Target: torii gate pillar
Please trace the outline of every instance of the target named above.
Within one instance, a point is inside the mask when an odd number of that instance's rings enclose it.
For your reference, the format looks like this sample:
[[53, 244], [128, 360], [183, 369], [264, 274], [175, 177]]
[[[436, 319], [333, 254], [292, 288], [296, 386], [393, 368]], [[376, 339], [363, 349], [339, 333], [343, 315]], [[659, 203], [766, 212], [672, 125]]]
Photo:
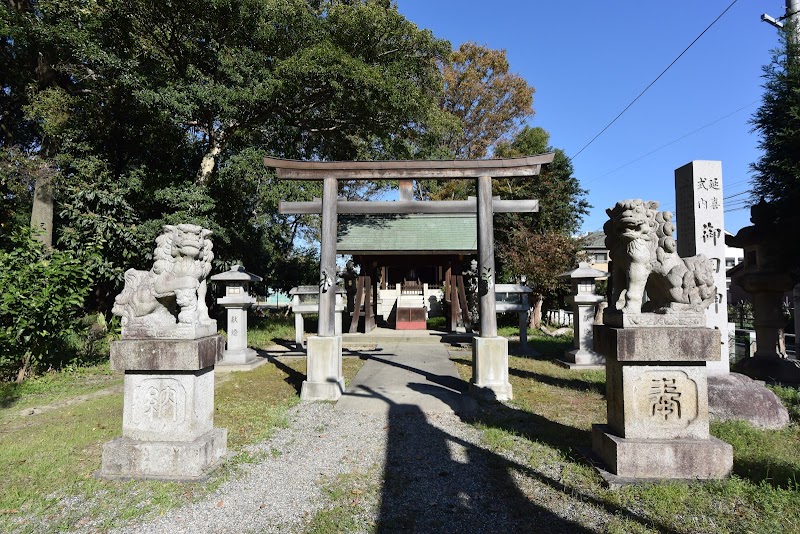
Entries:
[[512, 388], [508, 378], [508, 340], [497, 335], [495, 283], [495, 273], [492, 190], [492, 176], [480, 176], [477, 180], [477, 212], [478, 234], [479, 278], [480, 334], [473, 339], [473, 381], [470, 387], [473, 395], [500, 400], [510, 400], [512, 396]]
[[334, 177], [325, 177], [323, 183], [320, 259], [318, 334], [307, 339], [307, 379], [302, 383], [301, 400], [338, 400], [344, 391], [344, 382], [342, 370], [342, 337], [335, 334], [335, 325], [333, 321], [335, 312], [337, 221], [338, 182]]

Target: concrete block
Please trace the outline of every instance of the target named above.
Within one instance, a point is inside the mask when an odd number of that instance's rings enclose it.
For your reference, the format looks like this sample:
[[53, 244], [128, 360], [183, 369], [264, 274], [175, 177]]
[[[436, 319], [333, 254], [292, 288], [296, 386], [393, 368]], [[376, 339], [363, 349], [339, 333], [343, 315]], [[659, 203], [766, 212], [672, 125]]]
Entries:
[[617, 328], [604, 325], [594, 325], [594, 349], [608, 358], [613, 356], [617, 361], [648, 362], [683, 361], [687, 362], [714, 361], [720, 359], [720, 331], [708, 328], [669, 327], [657, 328], [646, 327], [632, 328]]
[[727, 477], [731, 472], [733, 465], [733, 446], [712, 437], [704, 440], [688, 439], [627, 439], [613, 435], [607, 425], [593, 425], [592, 433], [593, 451], [604, 463], [610, 472], [620, 477], [645, 480], [674, 479], [692, 480], [719, 479]]
[[570, 366], [570, 368], [575, 368], [583, 365], [590, 366], [601, 366], [605, 364], [605, 357], [595, 351], [577, 348], [569, 351], [565, 351], [564, 356], [565, 362], [575, 364], [574, 366]]
[[607, 383], [608, 423], [615, 434], [623, 438], [686, 439], [706, 439], [709, 435], [709, 425], [707, 381], [704, 365], [682, 365], [663, 362], [659, 365], [628, 364], [609, 360], [607, 364]]
[[206, 368], [215, 365], [220, 358], [224, 347], [224, 339], [218, 334], [197, 339], [187, 340], [146, 339], [124, 339], [112, 342], [110, 363], [113, 370], [124, 371], [193, 371]]
[[512, 387], [508, 379], [508, 339], [501, 337], [474, 337], [473, 342], [473, 381], [470, 387], [470, 391], [475, 396], [500, 400], [509, 400], [513, 398]]
[[213, 366], [199, 371], [159, 372], [126, 371], [124, 379], [123, 436], [131, 439], [149, 441], [189, 442], [210, 431], [213, 427], [214, 377]]
[[154, 479], [184, 481], [203, 480], [209, 472], [222, 463], [227, 453], [227, 433], [225, 429], [215, 428], [189, 442], [163, 441], [143, 441], [126, 437], [117, 438], [103, 445], [102, 464], [98, 476], [102, 478], [119, 479]]
[[307, 338], [307, 379], [302, 383], [301, 394], [301, 400], [338, 400], [344, 391], [344, 381], [342, 371], [342, 338], [338, 336], [323, 337], [319, 335]]
[[258, 353], [254, 349], [248, 348], [243, 348], [236, 350], [226, 349], [223, 353], [222, 360], [217, 363], [217, 366], [232, 365], [248, 365], [254, 362], [258, 357]]

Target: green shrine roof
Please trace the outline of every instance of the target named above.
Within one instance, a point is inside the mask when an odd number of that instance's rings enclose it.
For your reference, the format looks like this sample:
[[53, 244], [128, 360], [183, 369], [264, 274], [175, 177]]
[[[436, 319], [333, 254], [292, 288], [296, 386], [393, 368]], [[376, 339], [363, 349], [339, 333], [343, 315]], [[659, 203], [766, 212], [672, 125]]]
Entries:
[[402, 253], [425, 254], [471, 254], [477, 252], [477, 220], [475, 215], [457, 214], [406, 214], [402, 215], [339, 216], [338, 230], [337, 253], [344, 254], [366, 254], [385, 255]]

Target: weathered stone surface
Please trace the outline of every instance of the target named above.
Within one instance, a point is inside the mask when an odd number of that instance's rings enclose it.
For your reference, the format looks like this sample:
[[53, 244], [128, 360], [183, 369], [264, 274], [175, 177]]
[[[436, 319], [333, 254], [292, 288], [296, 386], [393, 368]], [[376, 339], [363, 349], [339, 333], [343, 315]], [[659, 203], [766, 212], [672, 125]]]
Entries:
[[720, 161], [695, 160], [675, 170], [677, 249], [678, 254], [683, 257], [702, 254], [711, 260], [714, 267], [713, 277], [716, 294], [714, 303], [705, 310], [706, 326], [719, 329], [721, 333], [720, 359], [707, 365], [709, 374], [728, 374], [730, 365], [729, 360], [726, 271], [725, 267], [724, 210], [722, 165]]
[[704, 313], [691, 311], [682, 311], [679, 313], [640, 313], [618, 312], [610, 308], [606, 308], [603, 314], [603, 323], [609, 326], [622, 328], [641, 327], [706, 327], [706, 319]]
[[112, 370], [129, 371], [193, 371], [213, 366], [221, 356], [224, 345], [224, 340], [219, 334], [198, 339], [186, 340], [140, 339], [124, 339], [116, 341], [111, 344], [111, 366]]
[[323, 337], [319, 335], [307, 338], [307, 379], [302, 383], [301, 394], [301, 400], [338, 400], [344, 391], [344, 381], [342, 371], [342, 338], [338, 336]]
[[706, 328], [679, 328], [675, 327], [653, 328], [642, 327], [638, 328], [616, 328], [605, 325], [594, 325], [594, 349], [608, 358], [612, 357], [619, 361], [646, 362], [679, 361], [683, 362], [714, 361], [720, 358], [719, 348], [720, 334], [718, 330]]
[[216, 367], [218, 368], [228, 366], [248, 366], [255, 363], [258, 359], [258, 353], [256, 350], [249, 348], [245, 348], [235, 351], [231, 351], [227, 349], [223, 354], [222, 360], [217, 363]]
[[727, 477], [731, 472], [733, 464], [733, 446], [712, 437], [705, 439], [627, 439], [614, 435], [606, 425], [593, 425], [592, 433], [593, 451], [604, 463], [610, 472], [621, 477], [628, 477], [643, 480], [672, 479], [719, 479]]
[[509, 400], [513, 398], [512, 387], [508, 379], [508, 339], [501, 337], [474, 337], [473, 342], [473, 382], [470, 386], [470, 391], [475, 396], [499, 400]]
[[207, 291], [206, 277], [210, 273], [213, 257], [211, 237], [212, 231], [190, 224], [164, 225], [162, 233], [156, 239], [153, 267], [147, 272], [129, 268], [125, 273], [125, 285], [122, 292], [116, 297], [112, 312], [122, 318], [122, 338], [192, 339], [212, 335], [216, 330], [216, 322], [209, 318], [205, 298]]
[[213, 425], [214, 377], [213, 366], [197, 371], [165, 372], [156, 372], [126, 371], [124, 379], [123, 436], [132, 439], [148, 441], [192, 441], [212, 430]]
[[[681, 258], [676, 252], [676, 245], [673, 235], [674, 229], [673, 214], [668, 211], [658, 212], [658, 202], [630, 199], [617, 202], [613, 208], [607, 210], [610, 219], [605, 223], [606, 242], [612, 262], [611, 295], [608, 306], [612, 309], [634, 314], [664, 310], [701, 312], [714, 302], [717, 294], [714, 283], [712, 263], [703, 255]], [[646, 292], [649, 299], [646, 303], [642, 300]]]
[[216, 334], [217, 330], [217, 323], [214, 319], [202, 323], [192, 324], [184, 324], [180, 323], [176, 324], [169, 322], [165, 324], [152, 324], [132, 322], [123, 327], [123, 340], [163, 339], [176, 340], [191, 340], [206, 337]]
[[592, 366], [602, 365], [606, 362], [605, 357], [592, 350], [574, 349], [569, 351], [565, 351], [564, 358], [565, 362], [575, 364], [575, 366], [569, 367], [573, 369], [580, 369], [581, 365]]
[[705, 439], [709, 437], [709, 418], [707, 406], [707, 383], [704, 365], [672, 365], [665, 363], [658, 365], [632, 365], [610, 360], [606, 364], [607, 380], [608, 426], [618, 437], [636, 439]]
[[189, 442], [163, 441], [145, 441], [123, 437], [112, 440], [103, 446], [102, 465], [98, 475], [102, 478], [122, 478], [174, 480], [181, 481], [201, 480], [224, 460], [227, 450], [227, 430], [215, 428]]
[[708, 380], [709, 402], [709, 412], [712, 419], [724, 421], [735, 420], [744, 420], [759, 428], [776, 429], [785, 427], [790, 421], [788, 412], [778, 397], [771, 391], [759, 383], [746, 376], [736, 373], [725, 375], [710, 376]]

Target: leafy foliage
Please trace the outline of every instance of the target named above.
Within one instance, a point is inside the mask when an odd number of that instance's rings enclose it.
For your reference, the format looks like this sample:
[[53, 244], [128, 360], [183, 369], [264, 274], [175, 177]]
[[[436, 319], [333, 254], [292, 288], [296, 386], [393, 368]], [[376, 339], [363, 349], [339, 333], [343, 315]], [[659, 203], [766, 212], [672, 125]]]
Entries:
[[[54, 180], [57, 247], [75, 252], [86, 247], [100, 256], [90, 269], [96, 283], [90, 305], [106, 311], [124, 268], [147, 268], [153, 240], [165, 223], [190, 222], [213, 229], [218, 269], [238, 261], [276, 286], [307, 280], [314, 255], [302, 244], [313, 237], [306, 219], [277, 214], [278, 200], [309, 200], [320, 193], [317, 184], [279, 182], [262, 164], [264, 154], [306, 159], [362, 159], [408, 157], [433, 151], [424, 141], [452, 125], [437, 107], [443, 79], [437, 65], [450, 52], [450, 45], [406, 20], [389, 1], [197, 0], [167, 4], [152, 1], [63, 3], [59, 0], [20, 1], [0, 3], [0, 104], [4, 111], [0, 137], [0, 193], [4, 194], [2, 239], [12, 230], [5, 226], [6, 215], [21, 222], [29, 215], [31, 193], [42, 171]], [[365, 198], [380, 193], [384, 183], [353, 190], [352, 194]]]
[[520, 76], [509, 71], [510, 67], [505, 50], [495, 50], [469, 42], [461, 45], [442, 66], [445, 85], [441, 108], [460, 119], [463, 127], [461, 132], [445, 139], [446, 144], [457, 158], [477, 159], [485, 157], [496, 143], [503, 138], [515, 134], [522, 123], [533, 114], [532, 102], [534, 89]]
[[81, 314], [85, 298], [89, 291], [92, 280], [81, 259], [67, 252], [45, 251], [43, 246], [30, 236], [30, 231], [26, 229], [14, 232], [11, 237], [16, 247], [7, 252], [0, 250], [0, 264], [4, 267], [0, 272], [0, 377], [8, 379], [15, 371], [20, 382], [30, 368], [59, 367], [68, 362], [71, 357], [67, 350], [68, 339], [80, 327], [77, 320]]
[[764, 92], [761, 105], [752, 119], [753, 130], [760, 134], [759, 148], [763, 151], [762, 156], [751, 166], [753, 170], [753, 201], [763, 198], [770, 202], [775, 210], [773, 217], [780, 222], [796, 222], [796, 212], [800, 197], [800, 44], [786, 37], [795, 34], [789, 23], [783, 33], [782, 47], [774, 55], [771, 64], [764, 67]]

